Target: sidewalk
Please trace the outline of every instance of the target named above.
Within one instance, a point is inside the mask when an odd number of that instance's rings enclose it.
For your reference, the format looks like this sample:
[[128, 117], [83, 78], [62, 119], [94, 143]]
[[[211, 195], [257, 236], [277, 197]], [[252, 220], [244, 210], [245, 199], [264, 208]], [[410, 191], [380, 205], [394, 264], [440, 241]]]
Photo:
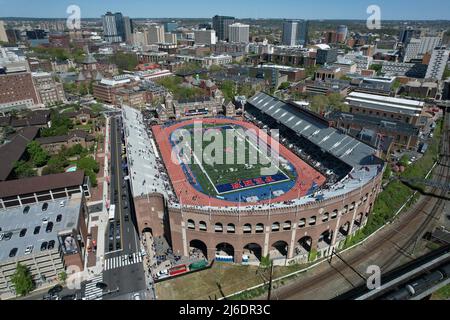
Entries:
[[85, 261], [85, 270], [84, 275], [88, 280], [101, 274], [104, 268], [105, 252], [105, 238], [109, 215], [108, 213], [109, 203], [109, 186], [108, 182], [109, 176], [109, 158], [108, 156], [110, 152], [110, 118], [106, 118], [105, 133], [105, 140], [103, 157], [98, 157], [104, 160], [100, 167], [103, 171], [103, 176], [101, 190], [102, 197], [99, 199], [103, 201], [103, 211], [89, 215], [88, 232], [93, 235], [95, 230], [97, 235], [96, 239], [97, 249], [95, 255], [95, 263], [93, 263], [93, 258], [87, 253]]

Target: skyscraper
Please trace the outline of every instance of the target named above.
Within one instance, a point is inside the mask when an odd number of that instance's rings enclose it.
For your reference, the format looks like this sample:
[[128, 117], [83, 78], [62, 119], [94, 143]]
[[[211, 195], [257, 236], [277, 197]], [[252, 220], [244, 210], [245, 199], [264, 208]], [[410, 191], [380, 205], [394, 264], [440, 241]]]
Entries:
[[129, 17], [123, 17], [124, 27], [124, 39], [121, 40], [128, 42], [126, 43], [131, 44], [133, 41], [133, 36], [132, 36], [134, 31], [133, 22]]
[[[103, 27], [104, 33], [104, 37], [107, 42], [114, 43], [119, 42], [126, 41], [126, 34], [124, 16], [120, 13], [114, 13], [108, 12], [102, 16]], [[131, 23], [130, 19], [128, 17], [128, 22]]]
[[408, 45], [410, 41], [413, 37], [414, 33], [415, 32], [413, 28], [409, 26], [400, 31], [399, 42], [405, 44], [403, 45]]
[[216, 32], [218, 39], [219, 40], [224, 41], [228, 41], [229, 39], [229, 26], [235, 23], [235, 19], [234, 17], [226, 16], [219, 16], [217, 15], [213, 17], [213, 28]]
[[429, 65], [426, 74], [425, 78], [428, 79], [438, 80], [442, 80], [448, 60], [449, 60], [450, 50], [444, 46], [442, 47], [436, 47], [433, 51]]
[[249, 30], [250, 26], [245, 24], [238, 23], [234, 23], [229, 26], [229, 42], [232, 43], [249, 43]]
[[285, 45], [289, 46], [293, 46], [297, 45], [297, 37], [298, 25], [298, 21], [290, 20], [283, 22], [283, 27], [282, 44]]
[[305, 20], [288, 20], [283, 23], [283, 29], [282, 44], [289, 46], [306, 45], [308, 42], [308, 32], [309, 22]]
[[163, 25], [155, 24], [150, 24], [148, 30], [148, 44], [153, 44], [164, 43], [165, 41], [165, 32], [164, 27]]
[[303, 20], [299, 23], [298, 27], [299, 27], [298, 33], [299, 37], [298, 35], [299, 42], [297, 43], [304, 46], [308, 44], [309, 40], [309, 21], [307, 20]]

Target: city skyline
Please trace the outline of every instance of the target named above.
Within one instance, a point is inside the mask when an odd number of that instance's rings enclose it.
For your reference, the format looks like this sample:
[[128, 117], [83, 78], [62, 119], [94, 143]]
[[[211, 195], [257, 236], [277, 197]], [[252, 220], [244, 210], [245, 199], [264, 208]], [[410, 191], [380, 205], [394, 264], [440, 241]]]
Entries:
[[[260, 1], [260, 5], [256, 6], [252, 1], [244, 1], [231, 0], [226, 3], [217, 2], [212, 6], [210, 1], [202, 0], [195, 1], [195, 5], [181, 0], [172, 0], [170, 8], [164, 3], [155, 3], [139, 0], [125, 2], [116, 0], [107, 1], [92, 1], [80, 0], [76, 2], [64, 0], [56, 2], [49, 0], [34, 2], [19, 0], [12, 3], [5, 0], [0, 0], [0, 5], [2, 9], [2, 17], [53, 18], [63, 18], [67, 16], [66, 10], [69, 5], [75, 4], [81, 7], [82, 18], [99, 18], [107, 11], [119, 11], [132, 18], [209, 18], [216, 14], [223, 15], [232, 15], [238, 18], [250, 18], [322, 19], [327, 20], [338, 19], [365, 20], [369, 15], [366, 11], [368, 6], [376, 4], [381, 8], [382, 19], [389, 20], [448, 20], [445, 16], [450, 9], [450, 3], [442, 0], [431, 0], [411, 6], [409, 2], [405, 0], [391, 1], [381, 0], [376, 3], [369, 0], [357, 0], [341, 3], [329, 0], [325, 0], [319, 3], [312, 3], [308, 1], [284, 0], [279, 1], [276, 6], [265, 0]], [[299, 14], [292, 14], [298, 9]]]

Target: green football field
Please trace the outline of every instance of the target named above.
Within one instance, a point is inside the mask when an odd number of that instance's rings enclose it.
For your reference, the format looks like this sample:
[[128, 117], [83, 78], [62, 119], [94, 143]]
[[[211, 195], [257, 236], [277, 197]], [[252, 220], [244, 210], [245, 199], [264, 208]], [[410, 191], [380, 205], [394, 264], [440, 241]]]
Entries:
[[[234, 142], [226, 137], [224, 125], [216, 126], [210, 124], [207, 128], [205, 125], [203, 129], [217, 129], [220, 131], [212, 141], [196, 141], [192, 138], [191, 150], [202, 150], [201, 154], [196, 153], [197, 156], [192, 156], [189, 167], [205, 193], [214, 196], [219, 195], [215, 186], [230, 184], [243, 180], [255, 179], [261, 177], [263, 174], [262, 168], [271, 168], [270, 155], [259, 152], [258, 146], [243, 135], [237, 132]], [[215, 139], [222, 139], [223, 152], [222, 157], [214, 152], [209, 152], [208, 146], [214, 143]], [[270, 175], [281, 173], [286, 176], [286, 180], [279, 182], [285, 182], [296, 177], [289, 171], [277, 167], [276, 172], [271, 172]], [[212, 164], [209, 154], [214, 158], [222, 159], [222, 163], [216, 163]], [[193, 128], [185, 128], [193, 133]], [[242, 150], [246, 151], [242, 157]], [[231, 156], [234, 150], [234, 157]], [[259, 155], [255, 158], [254, 159], [254, 155]], [[262, 159], [265, 161], [258, 161]]]

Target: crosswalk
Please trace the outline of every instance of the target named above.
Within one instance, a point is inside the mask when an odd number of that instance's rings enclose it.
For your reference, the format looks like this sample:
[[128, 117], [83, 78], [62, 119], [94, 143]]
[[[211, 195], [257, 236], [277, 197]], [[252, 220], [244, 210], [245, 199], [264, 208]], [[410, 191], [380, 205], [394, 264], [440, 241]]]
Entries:
[[131, 255], [124, 255], [115, 257], [108, 259], [105, 260], [105, 264], [104, 271], [116, 269], [140, 263], [142, 263], [143, 259], [141, 254], [139, 253], [134, 253]]
[[102, 282], [103, 281], [103, 277], [104, 276], [100, 275], [94, 278], [88, 283], [87, 283], [85, 287], [84, 298], [86, 300], [102, 300], [103, 290], [99, 288], [96, 287], [97, 284]]

